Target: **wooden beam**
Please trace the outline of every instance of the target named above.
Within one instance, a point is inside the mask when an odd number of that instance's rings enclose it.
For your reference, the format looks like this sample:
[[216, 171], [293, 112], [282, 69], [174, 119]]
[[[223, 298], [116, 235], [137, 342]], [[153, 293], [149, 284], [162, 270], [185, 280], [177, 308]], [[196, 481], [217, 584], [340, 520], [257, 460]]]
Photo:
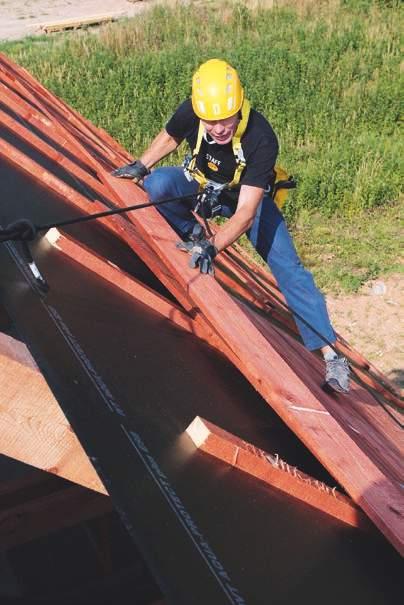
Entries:
[[71, 237], [53, 228], [45, 236], [48, 242], [67, 257], [92, 272], [112, 285], [153, 310], [180, 328], [196, 336], [222, 351], [222, 344], [219, 339], [215, 340], [213, 333], [207, 340], [207, 332], [194, 318], [184, 312], [180, 307], [108, 261], [98, 255], [83, 244], [76, 241]]
[[360, 508], [355, 505], [351, 499], [323, 483], [312, 478], [295, 467], [290, 466], [276, 455], [272, 455], [243, 440], [200, 417], [196, 417], [186, 430], [196, 447], [202, 451], [258, 479], [272, 487], [280, 490], [354, 527], [369, 527], [370, 525]]
[[37, 366], [24, 344], [6, 334], [0, 333], [0, 453], [40, 469], [54, 474], [104, 494], [107, 493], [99, 478]]
[[96, 15], [88, 17], [73, 20], [69, 19], [60, 21], [42, 24], [40, 27], [46, 33], [52, 33], [64, 31], [68, 29], [78, 29], [86, 26], [99, 25], [111, 22], [115, 20], [115, 17], [112, 15]]
[[45, 115], [53, 117], [57, 126], [74, 135], [80, 135], [80, 140], [84, 140], [86, 145], [103, 151], [108, 158], [116, 165], [117, 162], [130, 161], [131, 156], [105, 131], [96, 127], [63, 101], [51, 93], [28, 73], [25, 69], [12, 62], [6, 55], [0, 53], [0, 75], [6, 82], [8, 86], [35, 106], [40, 108]]
[[[62, 166], [73, 178], [79, 180], [78, 187], [89, 188], [93, 193], [93, 195], [103, 196], [105, 191], [101, 183], [88, 172], [81, 168], [79, 164], [72, 161], [64, 154], [54, 148], [4, 112], [0, 110], [0, 124], [33, 148], [36, 152], [40, 153], [43, 157], [48, 158], [56, 164]], [[28, 123], [35, 124], [35, 120], [30, 119]], [[42, 122], [38, 121], [38, 127]]]
[[[273, 309], [269, 308], [267, 303], [274, 304], [276, 310], [280, 310], [282, 314], [276, 314], [276, 318], [280, 320], [286, 327], [298, 333], [296, 326], [292, 319], [292, 314], [283, 296], [277, 288], [276, 282], [271, 274], [252, 261], [238, 244], [227, 250], [223, 256], [223, 263], [231, 275], [226, 279], [230, 284], [235, 277], [242, 282], [241, 290], [250, 291], [250, 298], [254, 294], [254, 300], [250, 299], [253, 304], [271, 317], [274, 313]], [[388, 402], [404, 410], [404, 403], [398, 388], [379, 370], [347, 343], [341, 335], [337, 334], [336, 349], [348, 358], [353, 365], [352, 370], [360, 381], [367, 387], [371, 388]], [[244, 297], [248, 300], [248, 296], [243, 292]], [[235, 291], [237, 292], [237, 280]], [[228, 259], [234, 262], [229, 263]]]

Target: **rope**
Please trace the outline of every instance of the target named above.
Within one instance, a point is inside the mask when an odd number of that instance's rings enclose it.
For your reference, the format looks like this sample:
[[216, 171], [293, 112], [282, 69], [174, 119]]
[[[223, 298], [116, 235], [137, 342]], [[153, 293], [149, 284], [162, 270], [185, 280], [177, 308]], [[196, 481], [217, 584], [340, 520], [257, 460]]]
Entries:
[[[28, 244], [28, 242], [33, 241], [39, 232], [46, 231], [52, 228], [62, 227], [91, 221], [109, 216], [122, 214], [133, 211], [176, 201], [197, 199], [201, 194], [200, 193], [184, 196], [180, 196], [163, 200], [134, 205], [123, 208], [116, 208], [93, 214], [43, 225], [37, 225], [28, 219], [22, 218], [11, 223], [4, 229], [0, 227], [0, 243], [12, 241], [20, 241], [22, 245], [22, 250], [29, 267], [40, 292], [45, 293], [50, 289], [45, 279], [41, 274], [34, 260]], [[289, 307], [273, 292], [270, 293], [277, 301], [284, 310], [290, 311], [301, 321], [305, 324], [336, 352], [334, 344], [328, 341], [326, 337], [320, 333], [298, 313]], [[207, 218], [203, 202], [201, 208], [202, 217], [208, 236], [213, 236]], [[241, 261], [245, 271], [249, 274], [252, 279], [256, 282], [256, 277], [253, 272], [245, 263]], [[266, 289], [265, 285], [260, 282], [260, 286]], [[390, 414], [396, 422], [398, 421]], [[384, 405], [381, 406], [386, 409]]]
[[158, 201], [134, 205], [123, 208], [118, 208], [84, 216], [73, 219], [68, 219], [43, 225], [36, 225], [28, 219], [20, 219], [10, 224], [4, 229], [0, 228], [0, 243], [11, 241], [22, 241], [24, 242], [33, 241], [38, 233], [43, 231], [47, 231], [52, 228], [63, 227], [86, 222], [109, 216], [121, 214], [153, 206], [157, 206], [175, 201], [190, 200], [198, 197], [200, 193], [190, 195], [171, 198]]
[[28, 242], [33, 241], [39, 232], [47, 231], [52, 228], [62, 227], [92, 221], [101, 218], [125, 213], [153, 206], [157, 206], [174, 201], [189, 200], [199, 197], [200, 193], [191, 195], [183, 196], [152, 202], [134, 205], [123, 208], [116, 208], [109, 210], [72, 219], [68, 219], [43, 225], [36, 225], [30, 220], [25, 218], [19, 219], [10, 224], [4, 229], [0, 227], [0, 243], [4, 243], [12, 241], [21, 241], [22, 252], [36, 284], [41, 294], [46, 294], [49, 290], [49, 286], [46, 280], [41, 273], [33, 258]]

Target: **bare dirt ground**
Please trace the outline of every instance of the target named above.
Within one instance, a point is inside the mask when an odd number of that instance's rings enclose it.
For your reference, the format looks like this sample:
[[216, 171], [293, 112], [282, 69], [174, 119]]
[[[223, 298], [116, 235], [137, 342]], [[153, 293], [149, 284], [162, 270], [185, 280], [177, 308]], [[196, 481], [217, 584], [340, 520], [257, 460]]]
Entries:
[[[402, 319], [403, 315], [403, 297], [404, 279], [400, 274], [380, 279], [373, 283], [366, 284], [357, 295], [333, 297], [327, 295], [327, 301], [332, 321], [337, 331], [355, 348], [399, 386], [404, 387], [404, 352]], [[45, 24], [70, 19], [88, 18], [97, 15], [112, 15], [117, 18], [133, 16], [157, 4], [158, 0], [6, 0], [0, 0], [0, 41], [20, 39], [24, 37], [43, 33], [41, 27]]]
[[157, 2], [153, 0], [58, 0], [0, 0], [0, 40], [14, 40], [33, 35], [43, 34], [42, 26], [51, 23], [68, 20], [83, 19], [101, 15], [112, 16], [116, 18], [129, 17], [140, 13]]
[[404, 388], [404, 344], [403, 340], [404, 330], [403, 320], [404, 278], [402, 274], [396, 274], [370, 282], [364, 285], [358, 294], [338, 297], [327, 296], [327, 303], [334, 327], [350, 344], [353, 348], [360, 352], [400, 388]]

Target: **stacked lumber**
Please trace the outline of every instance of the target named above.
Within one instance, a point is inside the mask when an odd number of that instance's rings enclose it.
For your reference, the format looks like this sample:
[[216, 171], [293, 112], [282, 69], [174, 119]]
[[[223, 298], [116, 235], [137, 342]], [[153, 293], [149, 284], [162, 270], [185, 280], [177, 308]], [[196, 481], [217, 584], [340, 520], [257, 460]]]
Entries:
[[[211, 344], [231, 361], [400, 552], [404, 553], [404, 516], [402, 455], [404, 447], [400, 413], [403, 403], [394, 385], [339, 335], [337, 347], [351, 362], [355, 379], [350, 395], [331, 394], [322, 390], [323, 361], [302, 346], [291, 314], [274, 280], [268, 272], [257, 266], [239, 246], [235, 245], [218, 257], [215, 278], [202, 275], [188, 267], [186, 255], [175, 248], [177, 236], [155, 208], [146, 208], [121, 216], [106, 217], [98, 220], [103, 227], [128, 246], [149, 267], [176, 301], [152, 291], [63, 233], [50, 233], [49, 238], [59, 250], [162, 314], [165, 318]], [[0, 54], [0, 85], [3, 107], [0, 111], [0, 126], [12, 136], [0, 138], [0, 156], [8, 163], [54, 193], [75, 211], [88, 214], [114, 207], [122, 208], [147, 201], [146, 193], [133, 183], [116, 179], [110, 175], [111, 170], [133, 159], [117, 142], [49, 92], [29, 74]]]
[[85, 27], [104, 24], [109, 23], [115, 20], [115, 16], [111, 15], [104, 15], [95, 15], [87, 17], [76, 19], [67, 19], [53, 22], [49, 22], [42, 25], [41, 28], [45, 33], [54, 33], [72, 29], [75, 30], [80, 28]]

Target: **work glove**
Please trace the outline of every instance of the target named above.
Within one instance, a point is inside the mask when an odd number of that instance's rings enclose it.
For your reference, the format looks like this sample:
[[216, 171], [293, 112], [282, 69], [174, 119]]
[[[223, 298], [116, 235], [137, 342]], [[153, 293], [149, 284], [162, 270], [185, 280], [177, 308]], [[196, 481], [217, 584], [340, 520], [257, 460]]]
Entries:
[[213, 261], [218, 252], [216, 248], [206, 237], [204, 229], [197, 223], [194, 227], [190, 240], [185, 242], [181, 241], [176, 244], [177, 248], [191, 254], [189, 265], [191, 268], [195, 268], [199, 267], [200, 273], [214, 275], [214, 270]]
[[149, 170], [141, 161], [137, 160], [122, 167], [115, 169], [111, 174], [116, 177], [122, 178], [131, 179], [136, 183], [142, 180], [146, 175], [150, 174]]

